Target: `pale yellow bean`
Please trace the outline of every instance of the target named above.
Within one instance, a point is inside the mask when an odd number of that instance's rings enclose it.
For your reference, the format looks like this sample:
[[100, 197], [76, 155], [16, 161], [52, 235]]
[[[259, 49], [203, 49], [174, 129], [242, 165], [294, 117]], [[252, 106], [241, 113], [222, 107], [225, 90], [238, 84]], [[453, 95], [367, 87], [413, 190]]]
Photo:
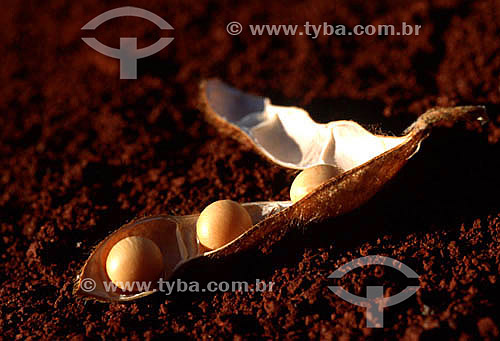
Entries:
[[319, 186], [333, 177], [341, 173], [342, 171], [340, 168], [330, 165], [323, 164], [325, 165], [319, 165], [308, 168], [299, 173], [292, 183], [290, 190], [290, 197], [293, 202], [297, 202], [313, 190]]
[[220, 200], [209, 205], [203, 210], [198, 219], [196, 226], [198, 239], [203, 246], [211, 250], [216, 249], [232, 241], [249, 229], [252, 225], [252, 221], [250, 216], [243, 206], [236, 202], [229, 200]]
[[126, 282], [138, 289], [137, 284], [132, 284], [135, 282], [157, 282], [163, 269], [163, 256], [161, 251], [157, 245], [149, 239], [132, 235], [121, 240], [112, 247], [107, 257], [106, 264], [106, 269], [108, 276], [114, 284], [123, 289], [128, 289]]

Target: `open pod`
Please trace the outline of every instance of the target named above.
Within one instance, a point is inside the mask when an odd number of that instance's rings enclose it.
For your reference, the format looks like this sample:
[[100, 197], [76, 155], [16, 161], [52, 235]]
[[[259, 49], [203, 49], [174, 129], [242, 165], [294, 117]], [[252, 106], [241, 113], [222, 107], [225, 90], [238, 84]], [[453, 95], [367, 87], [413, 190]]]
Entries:
[[165, 268], [161, 276], [165, 280], [174, 276], [181, 266], [184, 272], [196, 258], [220, 259], [233, 254], [251, 249], [265, 254], [269, 247], [294, 228], [341, 215], [357, 208], [368, 200], [401, 169], [408, 159], [418, 151], [420, 144], [428, 135], [431, 128], [442, 123], [452, 123], [460, 119], [481, 120], [486, 119], [484, 107], [471, 106], [431, 109], [422, 115], [399, 137], [374, 135], [353, 121], [337, 121], [324, 124], [315, 123], [303, 109], [292, 107], [275, 106], [266, 98], [246, 94], [217, 80], [208, 80], [201, 84], [201, 105], [208, 121], [218, 128], [221, 133], [228, 134], [244, 143], [249, 143], [256, 151], [275, 164], [292, 169], [303, 169], [320, 164], [330, 164], [339, 169], [338, 174], [295, 203], [289, 201], [244, 203], [243, 207], [250, 213], [253, 225], [250, 229], [229, 243], [217, 249], [207, 252], [200, 246], [196, 236], [196, 222], [199, 215], [179, 216], [152, 216], [133, 221], [123, 226], [99, 243], [81, 270], [75, 286], [75, 293], [90, 298], [106, 301], [129, 301], [155, 292], [155, 286], [144, 292], [129, 292], [106, 289], [110, 282], [105, 266], [110, 249], [120, 240], [129, 236], [140, 236], [153, 240], [162, 252]]
[[[199, 243], [196, 236], [196, 222], [199, 215], [178, 216], [162, 215], [141, 218], [132, 221], [115, 231], [97, 245], [81, 270], [75, 289], [75, 293], [83, 296], [105, 301], [129, 301], [153, 293], [158, 287], [158, 283], [151, 283], [149, 290], [141, 292], [135, 291], [130, 292], [124, 291], [114, 285], [106, 272], [106, 260], [111, 249], [115, 244], [126, 237], [137, 236], [147, 238], [152, 241], [159, 247], [163, 257], [164, 268], [160, 278], [167, 280], [171, 277], [179, 266], [192, 259], [201, 255], [209, 255], [218, 251], [203, 252], [203, 248]], [[243, 204], [252, 219], [254, 225], [261, 221], [266, 217], [291, 205], [291, 202], [259, 202]]]

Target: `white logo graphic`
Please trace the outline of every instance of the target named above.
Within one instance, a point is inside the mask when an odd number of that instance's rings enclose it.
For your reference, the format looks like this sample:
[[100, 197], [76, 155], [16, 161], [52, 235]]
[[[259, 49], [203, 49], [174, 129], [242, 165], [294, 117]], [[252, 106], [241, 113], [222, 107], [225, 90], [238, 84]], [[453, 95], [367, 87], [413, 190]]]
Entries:
[[[116, 49], [103, 44], [94, 38], [85, 37], [81, 39], [91, 47], [97, 51], [107, 56], [120, 60], [120, 79], [137, 79], [137, 59], [147, 57], [156, 53], [164, 48], [174, 40], [174, 38], [161, 38], [155, 43], [147, 47], [141, 49], [137, 49], [137, 38], [120, 38], [120, 48]], [[103, 23], [111, 19], [119, 17], [130, 16], [140, 17], [148, 20], [154, 23], [162, 30], [173, 30], [173, 27], [163, 19], [155, 14], [146, 10], [134, 7], [121, 7], [103, 13], [93, 19], [83, 26], [81, 30], [93, 30]]]
[[[415, 293], [421, 286], [407, 286], [404, 290], [397, 294], [389, 297], [384, 297], [384, 293], [383, 286], [367, 286], [367, 297], [362, 297], [354, 295], [339, 286], [329, 286], [328, 288], [338, 296], [346, 301], [356, 305], [361, 306], [366, 308], [366, 326], [369, 328], [383, 328], [383, 308], [395, 305], [407, 299]], [[374, 255], [358, 258], [345, 264], [327, 277], [330, 278], [340, 278], [345, 274], [359, 267], [367, 265], [385, 265], [393, 268], [405, 274], [407, 278], [419, 278], [418, 274], [410, 268], [397, 260], [387, 257]]]

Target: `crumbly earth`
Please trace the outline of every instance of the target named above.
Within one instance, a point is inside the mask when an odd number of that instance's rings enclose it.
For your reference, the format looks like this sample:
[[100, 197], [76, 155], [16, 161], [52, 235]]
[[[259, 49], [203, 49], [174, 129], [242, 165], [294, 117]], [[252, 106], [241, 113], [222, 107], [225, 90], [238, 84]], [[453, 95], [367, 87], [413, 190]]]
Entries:
[[[91, 1], [2, 2], [0, 43], [3, 49], [0, 73], [0, 252], [0, 339], [94, 339], [186, 337], [200, 339], [221, 338], [426, 339], [499, 339], [500, 333], [498, 286], [500, 267], [500, 143], [500, 21], [499, 1], [286, 1], [248, 1], [237, 3], [230, 1], [104, 2]], [[317, 120], [353, 119], [375, 131], [398, 134], [425, 110], [435, 105], [485, 104], [492, 120], [481, 128], [461, 126], [437, 129], [394, 180], [363, 207], [343, 217], [315, 225], [299, 227], [265, 255], [248, 253], [203, 273], [204, 280], [239, 280], [275, 282], [272, 292], [239, 292], [166, 295], [159, 293], [128, 304], [102, 304], [72, 296], [73, 280], [95, 244], [116, 228], [134, 217], [164, 213], [180, 215], [200, 211], [213, 200], [227, 198], [241, 202], [286, 199], [294, 173], [269, 164], [247, 147], [219, 134], [205, 123], [197, 108], [198, 82], [205, 77], [218, 77], [241, 89], [272, 98], [277, 103], [298, 105], [310, 110]], [[312, 24], [422, 24], [419, 36], [318, 36], [251, 36], [247, 24], [303, 24], [308, 21]], [[95, 52], [79, 38], [91, 35], [108, 45], [118, 47], [118, 37], [138, 37], [139, 47], [148, 46], [163, 35], [176, 39], [158, 54], [138, 61], [138, 80], [119, 80], [119, 62]], [[353, 294], [364, 296], [367, 285], [383, 285], [388, 297], [413, 284], [422, 287], [413, 297], [384, 311], [385, 329], [365, 329], [365, 309], [349, 304], [329, 291], [328, 285], [341, 285]], [[153, 24], [138, 18], [119, 18], [100, 26], [95, 32], [84, 33], [79, 29], [92, 18], [108, 9], [134, 4], [164, 17], [176, 30], [162, 32]], [[345, 262], [369, 253], [384, 255], [403, 261], [421, 276], [416, 282], [387, 267], [374, 266], [357, 269], [337, 281], [326, 277]], [[239, 36], [229, 36], [224, 28], [230, 21], [241, 21], [245, 31]]]

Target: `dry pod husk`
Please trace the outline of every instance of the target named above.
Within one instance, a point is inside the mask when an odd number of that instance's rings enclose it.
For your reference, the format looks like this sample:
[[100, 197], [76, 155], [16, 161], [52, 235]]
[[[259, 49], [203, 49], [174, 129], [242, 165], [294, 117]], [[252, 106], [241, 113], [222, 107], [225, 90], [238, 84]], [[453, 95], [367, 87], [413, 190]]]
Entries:
[[[370, 199], [382, 186], [396, 174], [412, 155], [417, 152], [421, 143], [428, 135], [432, 127], [443, 124], [448, 125], [458, 120], [484, 120], [486, 117], [484, 107], [473, 106], [434, 108], [421, 115], [400, 137], [377, 135], [372, 134], [353, 121], [336, 121], [325, 124], [318, 124], [311, 119], [308, 113], [299, 108], [275, 106], [266, 98], [246, 94], [217, 80], [208, 80], [201, 84], [201, 102], [208, 121], [218, 128], [220, 132], [237, 138], [240, 142], [249, 144], [259, 153], [277, 165], [293, 169], [304, 169], [325, 163], [339, 169], [339, 174], [320, 185], [295, 203], [289, 201], [244, 203], [243, 207], [247, 210], [252, 220], [252, 227], [233, 241], [215, 250], [203, 252], [196, 235], [196, 223], [199, 215], [181, 216], [162, 215], [138, 219], [118, 229], [98, 245], [81, 270], [75, 288], [75, 293], [87, 297], [105, 301], [126, 301], [151, 294], [153, 290], [138, 293], [130, 292], [106, 292], [103, 283], [110, 281], [106, 273], [106, 258], [112, 247], [122, 239], [131, 236], [138, 236], [150, 239], [159, 247], [163, 255], [164, 272], [160, 275], [164, 279], [171, 278], [182, 265], [184, 271], [194, 260], [203, 257], [210, 259], [218, 259], [250, 249], [266, 253], [270, 246], [283, 237], [287, 232], [296, 227], [338, 216], [351, 211]], [[83, 281], [90, 278], [97, 285], [90, 292]]]

